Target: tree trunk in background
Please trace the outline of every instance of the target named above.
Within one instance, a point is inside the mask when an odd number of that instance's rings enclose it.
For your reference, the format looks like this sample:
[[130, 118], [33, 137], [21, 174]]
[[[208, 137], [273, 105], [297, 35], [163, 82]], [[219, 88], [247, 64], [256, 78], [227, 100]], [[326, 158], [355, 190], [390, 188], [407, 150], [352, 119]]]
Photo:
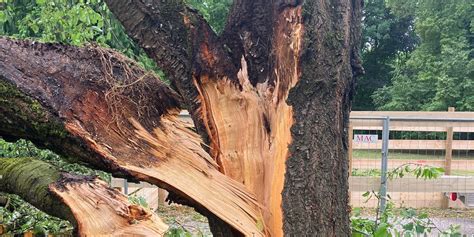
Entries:
[[[264, 232], [270, 236], [350, 236], [348, 196], [347, 126], [355, 75], [362, 73], [358, 54], [360, 40], [361, 0], [320, 1], [280, 0], [275, 1], [257, 0], [235, 0], [224, 32], [219, 36], [214, 33], [202, 17], [179, 0], [121, 1], [106, 0], [109, 7], [123, 24], [129, 34], [158, 64], [172, 81], [172, 85], [183, 97], [197, 128], [207, 145], [209, 153], [218, 166], [220, 172], [243, 184], [255, 195], [262, 207]], [[223, 225], [212, 229], [221, 231], [216, 234], [230, 233]]]
[[129, 235], [152, 236], [163, 236], [168, 227], [152, 212], [130, 203], [125, 195], [109, 187], [107, 183], [94, 177], [74, 175], [59, 172], [55, 167], [38, 160], [27, 158], [1, 158], [0, 163], [0, 191], [16, 194], [33, 205], [51, 215], [68, 220], [74, 225], [76, 234], [80, 236], [113, 236]]

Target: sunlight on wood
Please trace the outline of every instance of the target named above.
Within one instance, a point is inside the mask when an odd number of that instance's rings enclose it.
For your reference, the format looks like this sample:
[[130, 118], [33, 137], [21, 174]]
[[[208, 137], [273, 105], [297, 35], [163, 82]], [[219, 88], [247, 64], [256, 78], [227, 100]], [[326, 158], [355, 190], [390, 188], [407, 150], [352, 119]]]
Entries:
[[121, 193], [109, 187], [107, 183], [96, 178], [93, 182], [74, 182], [68, 183], [64, 186], [55, 184], [50, 184], [50, 190], [62, 199], [67, 206], [73, 207], [71, 210], [78, 224], [78, 232], [80, 236], [163, 236], [169, 227], [150, 210], [147, 210], [139, 206], [129, 203], [127, 197]]

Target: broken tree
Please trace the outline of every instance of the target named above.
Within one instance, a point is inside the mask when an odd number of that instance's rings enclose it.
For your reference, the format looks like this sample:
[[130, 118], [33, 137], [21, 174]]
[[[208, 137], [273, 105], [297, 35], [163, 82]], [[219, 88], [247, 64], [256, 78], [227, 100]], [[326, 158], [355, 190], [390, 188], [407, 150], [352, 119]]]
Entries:
[[127, 197], [116, 190], [110, 188], [106, 182], [94, 177], [76, 175], [60, 172], [54, 167], [44, 162], [29, 158], [0, 158], [0, 191], [18, 195], [47, 213], [69, 220], [73, 224], [77, 235], [84, 236], [138, 235], [143, 236], [163, 236], [168, 227], [152, 212], [134, 204], [130, 204]]
[[[127, 69], [127, 63], [115, 66], [118, 56], [104, 56], [103, 50], [73, 49], [56, 45], [29, 45], [3, 40], [2, 54], [0, 70], [4, 86], [18, 92], [20, 103], [30, 104], [33, 99], [46, 113], [38, 118], [18, 115], [18, 108], [8, 110], [5, 117], [13, 124], [1, 124], [0, 134], [14, 138], [23, 137], [71, 156], [75, 156], [95, 166], [126, 177], [155, 183], [168, 189], [210, 216], [212, 230], [217, 235], [227, 236], [234, 234], [280, 236], [346, 236], [350, 235], [348, 196], [347, 127], [355, 76], [362, 72], [358, 56], [361, 0], [325, 1], [289, 1], [235, 0], [224, 33], [216, 35], [202, 17], [179, 0], [121, 1], [108, 0], [107, 4], [131, 36], [166, 73], [178, 95], [136, 69]], [[197, 131], [206, 145], [201, 146], [199, 137], [175, 118], [181, 104], [191, 112]], [[59, 129], [32, 125], [27, 122], [36, 121], [58, 124]], [[21, 123], [26, 129], [15, 129]]]
[[39, 146], [47, 147], [72, 160], [85, 162], [96, 168], [108, 171], [117, 176], [156, 184], [178, 194], [199, 209], [212, 213], [241, 232], [249, 235], [262, 233], [257, 224], [261, 219], [254, 195], [247, 191], [243, 185], [227, 177], [218, 171], [217, 165], [203, 149], [199, 137], [177, 118], [179, 111], [180, 97], [156, 77], [145, 72], [132, 61], [113, 51], [94, 47], [80, 48], [55, 44], [42, 44], [29, 41], [18, 41], [0, 38], [0, 135], [10, 140], [21, 138], [29, 139]]

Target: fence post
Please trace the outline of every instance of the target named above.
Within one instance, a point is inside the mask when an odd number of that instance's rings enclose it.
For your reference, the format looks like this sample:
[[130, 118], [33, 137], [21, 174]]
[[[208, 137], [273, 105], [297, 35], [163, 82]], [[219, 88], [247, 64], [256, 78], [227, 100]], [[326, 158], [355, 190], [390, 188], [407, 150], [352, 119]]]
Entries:
[[384, 212], [386, 206], [387, 192], [387, 180], [388, 158], [388, 153], [389, 133], [390, 133], [389, 129], [390, 117], [385, 117], [383, 121], [382, 142], [382, 151], [381, 172], [381, 176], [380, 199], [380, 207], [379, 212], [380, 214]]
[[[444, 167], [445, 171], [445, 175], [451, 175], [452, 157], [453, 134], [453, 128], [454, 127], [450, 126], [446, 128], [446, 132], [445, 153], [445, 163]], [[449, 199], [443, 195], [442, 202], [442, 208], [446, 208], [445, 209], [449, 207]], [[447, 112], [455, 112], [455, 108], [453, 107], [449, 107]]]
[[166, 190], [159, 188], [158, 189], [158, 206], [165, 206], [166, 202], [166, 200], [168, 193]]
[[[445, 152], [445, 174], [447, 175], [451, 175], [451, 171], [452, 155], [453, 134], [453, 127], [451, 126], [449, 127], [447, 127], [446, 137]], [[448, 107], [448, 112], [454, 112], [456, 108], [452, 107]]]
[[124, 189], [123, 190], [125, 195], [128, 195], [128, 180], [126, 179], [125, 178], [123, 182], [124, 182], [123, 186], [124, 184]]

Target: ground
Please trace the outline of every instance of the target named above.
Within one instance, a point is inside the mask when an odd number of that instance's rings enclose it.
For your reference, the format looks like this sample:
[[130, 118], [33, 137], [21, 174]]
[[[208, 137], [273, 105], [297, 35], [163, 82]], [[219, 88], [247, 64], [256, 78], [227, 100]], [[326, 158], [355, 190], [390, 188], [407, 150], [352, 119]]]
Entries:
[[[430, 218], [433, 222], [440, 230], [444, 230], [448, 229], [450, 225], [460, 225], [462, 233], [468, 236], [474, 235], [474, 209], [445, 209], [423, 208], [415, 209], [419, 212], [423, 212], [427, 213]], [[374, 208], [361, 208], [361, 216], [371, 217], [375, 217], [375, 213], [376, 213]], [[436, 236], [438, 232], [434, 229], [433, 235]]]
[[192, 208], [185, 206], [173, 204], [169, 206], [160, 206], [157, 211], [158, 215], [162, 218], [162, 220], [170, 226], [170, 229], [176, 228], [177, 229], [183, 229], [192, 234], [192, 236], [212, 236], [209, 227], [207, 218], [198, 213]]
[[[194, 236], [212, 236], [208, 224], [207, 219], [203, 216], [196, 212], [191, 208], [185, 206], [175, 205], [169, 206], [161, 206], [157, 211], [165, 222], [170, 225], [170, 228], [181, 228], [186, 230]], [[456, 224], [461, 225], [461, 232], [469, 236], [474, 234], [474, 209], [434, 209], [426, 208], [424, 209], [417, 209], [417, 211], [428, 213], [434, 223], [439, 229], [443, 230], [447, 229], [450, 225]], [[375, 209], [371, 208], [365, 208], [361, 209], [361, 216], [374, 217], [375, 215]], [[438, 233], [434, 230], [433, 234]]]

